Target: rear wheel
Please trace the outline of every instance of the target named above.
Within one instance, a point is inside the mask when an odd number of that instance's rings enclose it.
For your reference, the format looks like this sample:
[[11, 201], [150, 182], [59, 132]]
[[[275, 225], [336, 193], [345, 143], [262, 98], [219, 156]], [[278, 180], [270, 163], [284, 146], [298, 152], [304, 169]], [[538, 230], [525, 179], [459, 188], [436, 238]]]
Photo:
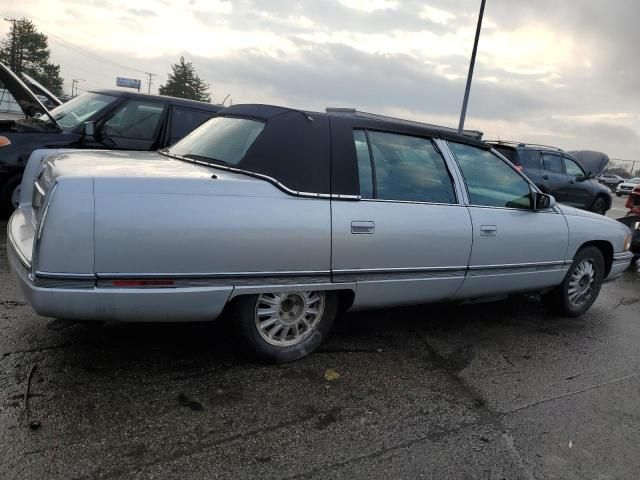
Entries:
[[19, 203], [21, 179], [21, 175], [16, 175], [9, 178], [0, 188], [0, 217], [7, 218], [18, 207]]
[[321, 291], [303, 291], [299, 292], [279, 292], [239, 297], [236, 306], [236, 327], [242, 340], [252, 353], [261, 360], [274, 363], [290, 362], [306, 356], [318, 347], [328, 334], [335, 318], [337, 307], [337, 299], [333, 293]]
[[580, 316], [588, 310], [596, 300], [601, 288], [604, 278], [604, 258], [600, 250], [595, 247], [589, 246], [579, 250], [575, 257], [570, 269], [561, 285], [542, 297], [544, 302], [550, 310], [563, 316], [574, 317]]
[[603, 215], [606, 213], [607, 207], [606, 201], [604, 197], [600, 196], [598, 196], [594, 202], [592, 206], [592, 211], [599, 214]]

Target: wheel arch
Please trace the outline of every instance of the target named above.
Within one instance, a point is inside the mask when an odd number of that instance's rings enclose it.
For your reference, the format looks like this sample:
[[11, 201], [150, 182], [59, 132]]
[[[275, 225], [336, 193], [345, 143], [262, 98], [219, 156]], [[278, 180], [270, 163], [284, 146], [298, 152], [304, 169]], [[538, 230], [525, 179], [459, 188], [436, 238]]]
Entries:
[[613, 261], [614, 250], [613, 246], [609, 241], [603, 240], [594, 240], [583, 243], [577, 251], [579, 251], [585, 248], [590, 246], [598, 248], [601, 252], [603, 256], [605, 264], [605, 273], [604, 277], [606, 278], [610, 273]]
[[603, 198], [605, 202], [606, 209], [604, 210], [608, 210], [611, 209], [613, 200], [611, 196], [603, 192], [598, 192], [595, 196], [591, 205], [592, 209], [593, 207], [599, 198]]

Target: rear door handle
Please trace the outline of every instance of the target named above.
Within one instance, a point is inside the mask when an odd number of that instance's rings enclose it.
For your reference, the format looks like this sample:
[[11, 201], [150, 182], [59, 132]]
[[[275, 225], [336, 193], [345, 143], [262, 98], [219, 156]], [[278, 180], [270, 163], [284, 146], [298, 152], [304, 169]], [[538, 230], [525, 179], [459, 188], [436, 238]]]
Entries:
[[497, 226], [495, 225], [481, 225], [480, 228], [480, 232], [481, 236], [496, 236], [497, 234]]
[[351, 221], [351, 234], [373, 234], [375, 230], [375, 223], [372, 221]]

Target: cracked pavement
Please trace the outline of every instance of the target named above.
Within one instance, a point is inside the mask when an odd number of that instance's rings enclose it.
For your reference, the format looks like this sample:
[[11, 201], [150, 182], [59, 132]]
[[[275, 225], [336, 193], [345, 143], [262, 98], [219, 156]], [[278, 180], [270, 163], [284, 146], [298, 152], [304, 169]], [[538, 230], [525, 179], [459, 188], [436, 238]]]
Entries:
[[[640, 271], [628, 271], [619, 281], [606, 285], [594, 307], [581, 319], [551, 317], [534, 297], [515, 297], [507, 301], [463, 306], [435, 305], [339, 315], [333, 335], [316, 354], [295, 363], [268, 367], [249, 362], [230, 337], [229, 319], [207, 324], [122, 324], [76, 323], [40, 318], [25, 305], [7, 266], [4, 222], [0, 225], [0, 436], [2, 455], [0, 478], [98, 479], [119, 478], [446, 478], [527, 479], [639, 478], [640, 406]], [[25, 411], [25, 394], [30, 371], [28, 407]], [[336, 375], [324, 377], [330, 368]]]

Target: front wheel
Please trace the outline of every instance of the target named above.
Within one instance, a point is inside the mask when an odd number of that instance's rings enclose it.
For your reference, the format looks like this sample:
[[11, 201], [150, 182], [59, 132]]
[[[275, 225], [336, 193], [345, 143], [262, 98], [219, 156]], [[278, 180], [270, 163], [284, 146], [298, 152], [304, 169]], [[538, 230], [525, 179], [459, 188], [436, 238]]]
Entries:
[[598, 297], [604, 278], [604, 258], [599, 248], [588, 246], [578, 251], [570, 268], [562, 283], [553, 290], [542, 297], [544, 302], [550, 310], [563, 316], [574, 317], [580, 316], [588, 310]]
[[606, 208], [606, 201], [604, 197], [600, 196], [598, 197], [597, 197], [592, 206], [592, 210], [593, 212], [598, 214], [605, 215], [607, 209]]
[[337, 299], [331, 292], [317, 291], [304, 291], [300, 292], [278, 292], [238, 297], [236, 308], [236, 327], [241, 339], [253, 354], [261, 360], [272, 363], [290, 362], [306, 356], [317, 348], [329, 333], [337, 311]]

